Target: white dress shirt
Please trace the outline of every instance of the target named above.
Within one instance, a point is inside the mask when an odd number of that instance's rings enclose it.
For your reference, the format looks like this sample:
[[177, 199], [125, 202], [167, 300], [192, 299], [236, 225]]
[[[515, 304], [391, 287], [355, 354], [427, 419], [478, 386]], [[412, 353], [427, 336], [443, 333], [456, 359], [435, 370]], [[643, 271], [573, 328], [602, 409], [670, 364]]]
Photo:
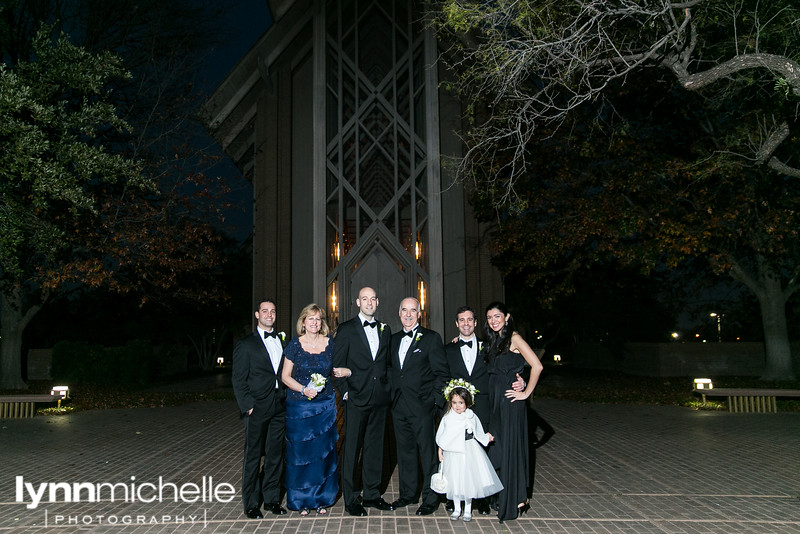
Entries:
[[259, 327], [257, 327], [260, 336], [268, 352], [268, 354], [276, 376], [276, 390], [279, 386], [278, 379], [280, 379], [278, 372], [280, 364], [283, 348], [280, 340], [277, 336], [265, 338], [263, 333], [266, 332]]
[[477, 358], [478, 344], [477, 338], [473, 335], [471, 339], [464, 339], [460, 337], [459, 340], [467, 342], [472, 341], [472, 347], [463, 344], [460, 348], [462, 357], [468, 372], [471, 375], [475, 363]]
[[[412, 342], [414, 338], [414, 333], [410, 338], [407, 334], [408, 331], [404, 330], [404, 334], [401, 340], [398, 353], [400, 365], [401, 370], [402, 369], [407, 353]], [[418, 326], [419, 325], [415, 325], [410, 332], [415, 332]]]
[[364, 329], [370, 348], [372, 359], [375, 360], [379, 346], [379, 332], [380, 326], [379, 322], [375, 327], [367, 327], [363, 326], [364, 322], [375, 322], [375, 319], [369, 320], [360, 313], [359, 312], [358, 317], [361, 324]]

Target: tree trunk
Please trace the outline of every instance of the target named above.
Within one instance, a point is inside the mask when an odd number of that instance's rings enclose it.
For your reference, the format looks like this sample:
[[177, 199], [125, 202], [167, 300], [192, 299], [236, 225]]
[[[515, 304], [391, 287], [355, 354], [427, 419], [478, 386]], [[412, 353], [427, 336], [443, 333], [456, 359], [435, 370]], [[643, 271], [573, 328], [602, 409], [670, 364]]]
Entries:
[[32, 318], [40, 309], [39, 305], [33, 306], [25, 310], [23, 304], [22, 290], [19, 286], [15, 286], [7, 293], [0, 293], [0, 331], [3, 335], [0, 339], [0, 389], [8, 390], [27, 389], [27, 385], [22, 378], [22, 337], [24, 330]]
[[784, 292], [779, 278], [768, 275], [761, 276], [764, 291], [758, 294], [761, 311], [765, 343], [766, 365], [761, 380], [795, 380], [787, 326]]

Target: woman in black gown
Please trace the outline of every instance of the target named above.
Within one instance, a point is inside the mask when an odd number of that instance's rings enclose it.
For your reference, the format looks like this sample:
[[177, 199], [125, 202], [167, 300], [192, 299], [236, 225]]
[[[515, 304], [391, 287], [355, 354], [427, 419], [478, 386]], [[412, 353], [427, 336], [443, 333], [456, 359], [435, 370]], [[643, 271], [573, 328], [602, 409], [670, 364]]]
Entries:
[[[514, 331], [513, 320], [504, 303], [494, 302], [487, 306], [485, 332], [486, 346], [485, 355], [488, 367], [491, 416], [487, 426], [495, 437], [495, 445], [489, 449], [490, 458], [504, 487], [497, 497], [498, 517], [500, 521], [515, 519], [530, 508], [527, 498], [529, 471], [528, 431], [527, 424], [526, 401], [533, 392], [543, 368], [535, 353], [520, 335]], [[527, 364], [531, 367], [525, 390], [515, 391], [512, 385]]]

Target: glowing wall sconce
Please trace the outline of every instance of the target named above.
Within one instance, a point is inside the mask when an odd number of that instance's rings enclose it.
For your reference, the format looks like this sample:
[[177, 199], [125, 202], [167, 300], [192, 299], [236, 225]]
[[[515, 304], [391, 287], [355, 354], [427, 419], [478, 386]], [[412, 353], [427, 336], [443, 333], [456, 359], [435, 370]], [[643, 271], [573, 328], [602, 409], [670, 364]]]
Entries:
[[51, 396], [58, 396], [57, 403], [57, 407], [60, 408], [61, 406], [61, 401], [64, 399], [69, 398], [69, 386], [53, 386], [50, 392]]
[[331, 254], [335, 265], [337, 263], [341, 260], [341, 249], [342, 245], [338, 234], [337, 233], [335, 240], [332, 244]]

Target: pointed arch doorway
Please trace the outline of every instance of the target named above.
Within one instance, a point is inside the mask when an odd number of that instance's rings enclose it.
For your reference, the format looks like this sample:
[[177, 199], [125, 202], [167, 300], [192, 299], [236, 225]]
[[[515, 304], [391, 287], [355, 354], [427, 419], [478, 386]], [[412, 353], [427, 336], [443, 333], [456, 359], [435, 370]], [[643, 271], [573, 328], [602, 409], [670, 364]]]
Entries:
[[[398, 312], [399, 304], [404, 297], [417, 294], [408, 273], [412, 271], [412, 266], [403, 250], [397, 250], [390, 237], [376, 228], [372, 235], [367, 235], [363, 241], [366, 245], [361, 250], [349, 255], [343, 267], [344, 278], [342, 314], [349, 316], [357, 314], [354, 304], [362, 287], [368, 286], [374, 289], [379, 299], [379, 308], [376, 318], [388, 324], [394, 333], [401, 328]], [[350, 314], [346, 308], [350, 308]]]

